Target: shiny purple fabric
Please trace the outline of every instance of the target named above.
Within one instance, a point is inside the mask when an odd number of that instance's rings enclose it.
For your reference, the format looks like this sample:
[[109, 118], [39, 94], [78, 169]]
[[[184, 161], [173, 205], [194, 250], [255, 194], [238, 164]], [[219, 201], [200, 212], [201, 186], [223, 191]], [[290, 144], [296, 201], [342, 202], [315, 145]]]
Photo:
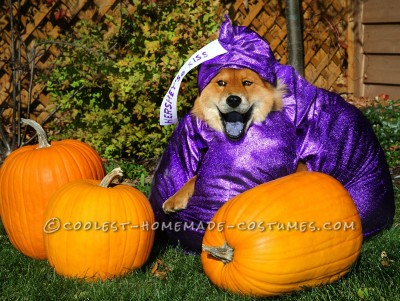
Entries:
[[273, 53], [269, 46], [258, 34], [247, 27], [241, 26], [232, 27], [230, 20], [226, 17], [225, 22], [221, 25], [219, 37], [219, 42], [228, 52], [203, 63], [199, 66], [198, 83], [200, 93], [204, 88], [219, 71], [223, 68], [232, 68], [239, 69], [248, 68], [255, 71], [266, 81], [276, 86], [276, 75], [274, 71], [274, 67], [277, 63]]
[[[267, 65], [271, 68], [267, 73], [287, 84], [287, 92], [283, 98], [284, 106], [281, 112], [271, 112], [263, 123], [251, 125], [242, 140], [232, 142], [222, 133], [216, 132], [201, 120], [190, 114], [186, 115], [177, 126], [162, 157], [155, 174], [150, 198], [159, 226], [172, 242], [181, 244], [185, 248], [192, 251], [200, 251], [205, 227], [219, 208], [232, 197], [259, 184], [293, 173], [299, 160], [305, 161], [309, 170], [327, 173], [341, 182], [351, 195], [358, 209], [362, 222], [364, 236], [368, 237], [388, 226], [392, 223], [394, 214], [394, 194], [390, 175], [384, 154], [368, 122], [359, 110], [347, 103], [338, 95], [316, 87], [307, 82], [290, 66], [280, 64], [269, 56]], [[194, 194], [185, 210], [169, 215], [164, 214], [161, 208], [163, 202], [177, 191], [194, 175], [197, 175]], [[213, 72], [227, 66], [232, 67], [229, 56], [223, 55], [205, 63], [199, 70], [199, 90], [204, 87], [218, 71]], [[249, 33], [254, 40], [254, 33], [240, 27], [233, 30], [238, 33]], [[246, 62], [236, 68], [249, 67]], [[220, 34], [224, 35], [224, 26]], [[253, 65], [253, 70], [260, 71]]]

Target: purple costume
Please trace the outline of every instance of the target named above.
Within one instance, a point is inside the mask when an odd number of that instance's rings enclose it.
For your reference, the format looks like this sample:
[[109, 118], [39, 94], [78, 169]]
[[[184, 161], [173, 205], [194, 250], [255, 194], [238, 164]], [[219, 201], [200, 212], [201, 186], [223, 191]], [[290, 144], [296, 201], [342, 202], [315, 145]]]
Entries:
[[[200, 92], [222, 68], [249, 68], [257, 72], [265, 80], [275, 85], [278, 79], [288, 87], [283, 99], [284, 108], [279, 112], [271, 112], [263, 123], [251, 125], [241, 140], [235, 141], [228, 139], [223, 132], [217, 132], [208, 126], [205, 122], [190, 114], [186, 115], [177, 126], [163, 155], [155, 174], [150, 198], [157, 220], [172, 242], [179, 243], [185, 248], [194, 251], [200, 251], [205, 228], [216, 212], [223, 204], [236, 195], [258, 185], [295, 172], [299, 160], [305, 161], [308, 169], [329, 174], [341, 182], [351, 195], [358, 209], [362, 222], [364, 237], [369, 236], [392, 224], [394, 213], [394, 198], [391, 178], [384, 154], [368, 122], [358, 109], [347, 103], [338, 95], [312, 85], [299, 75], [293, 67], [279, 64], [274, 57], [267, 43], [256, 33], [245, 27], [232, 27], [228, 19], [222, 24], [219, 39], [221, 44], [228, 52], [203, 63], [199, 68], [198, 84]], [[187, 209], [168, 215], [164, 213], [161, 207], [164, 202], [184, 185], [193, 175], [197, 175], [194, 193], [189, 202]]]

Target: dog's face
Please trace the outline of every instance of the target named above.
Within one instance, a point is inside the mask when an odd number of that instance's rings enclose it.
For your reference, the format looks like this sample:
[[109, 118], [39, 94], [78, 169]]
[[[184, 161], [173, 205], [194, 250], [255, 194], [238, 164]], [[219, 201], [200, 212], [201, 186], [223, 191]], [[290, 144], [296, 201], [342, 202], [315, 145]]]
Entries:
[[243, 137], [243, 136], [251, 124], [264, 121], [269, 113], [274, 110], [280, 110], [282, 107], [282, 101], [283, 87], [279, 85], [275, 87], [261, 79], [257, 73], [249, 69], [229, 69], [227, 68], [220, 71], [203, 90], [197, 99], [193, 108], [192, 113], [205, 121], [214, 129], [218, 131], [224, 132], [227, 137], [232, 140], [237, 140]]

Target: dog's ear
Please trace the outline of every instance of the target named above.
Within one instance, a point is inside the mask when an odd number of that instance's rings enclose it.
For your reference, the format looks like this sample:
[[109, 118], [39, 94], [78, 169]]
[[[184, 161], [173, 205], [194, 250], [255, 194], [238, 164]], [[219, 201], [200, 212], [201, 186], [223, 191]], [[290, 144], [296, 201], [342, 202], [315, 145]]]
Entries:
[[276, 87], [273, 87], [273, 104], [272, 111], [280, 111], [283, 107], [283, 100], [282, 102], [283, 96], [286, 92], [286, 85], [282, 83], [282, 81], [278, 79]]

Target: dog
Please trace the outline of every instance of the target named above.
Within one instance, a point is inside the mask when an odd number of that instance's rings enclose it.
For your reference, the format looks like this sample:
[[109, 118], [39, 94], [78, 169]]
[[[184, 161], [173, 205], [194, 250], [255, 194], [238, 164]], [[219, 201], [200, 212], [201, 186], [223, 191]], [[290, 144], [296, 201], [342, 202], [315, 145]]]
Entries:
[[[282, 97], [285, 91], [285, 86], [278, 81], [276, 87], [265, 81], [255, 72], [249, 69], [240, 69], [224, 68], [214, 77], [197, 98], [191, 113], [204, 121], [212, 128], [216, 131], [224, 133], [229, 140], [240, 140], [245, 134], [248, 128], [254, 123], [258, 123], [264, 121], [272, 111], [279, 111], [283, 108]], [[163, 203], [162, 208], [165, 213], [170, 214], [185, 209], [193, 193], [196, 180], [196, 176], [194, 176], [179, 190], [172, 196]], [[300, 162], [297, 168], [296, 172], [308, 170], [304, 162]]]
[[[260, 184], [304, 170], [328, 174], [340, 182], [349, 193], [357, 207], [362, 223], [364, 237], [370, 237], [392, 224], [395, 210], [393, 187], [389, 168], [384, 153], [370, 123], [360, 111], [336, 93], [317, 87], [310, 83], [291, 66], [280, 64], [276, 59], [268, 43], [254, 31], [244, 26], [233, 26], [227, 17], [221, 26], [217, 46], [215, 41], [198, 51], [207, 59], [199, 64], [197, 79], [199, 94], [190, 113], [183, 116], [174, 130], [155, 171], [149, 199], [158, 222], [166, 226], [163, 231], [173, 243], [178, 243], [190, 250], [201, 251], [201, 244], [205, 229], [200, 227], [211, 220], [216, 211], [233, 197]], [[160, 116], [175, 106], [179, 88], [179, 83], [188, 66], [194, 62], [192, 58], [175, 78], [172, 87], [167, 93], [167, 107], [160, 111]], [[220, 53], [222, 47], [225, 51]]]

